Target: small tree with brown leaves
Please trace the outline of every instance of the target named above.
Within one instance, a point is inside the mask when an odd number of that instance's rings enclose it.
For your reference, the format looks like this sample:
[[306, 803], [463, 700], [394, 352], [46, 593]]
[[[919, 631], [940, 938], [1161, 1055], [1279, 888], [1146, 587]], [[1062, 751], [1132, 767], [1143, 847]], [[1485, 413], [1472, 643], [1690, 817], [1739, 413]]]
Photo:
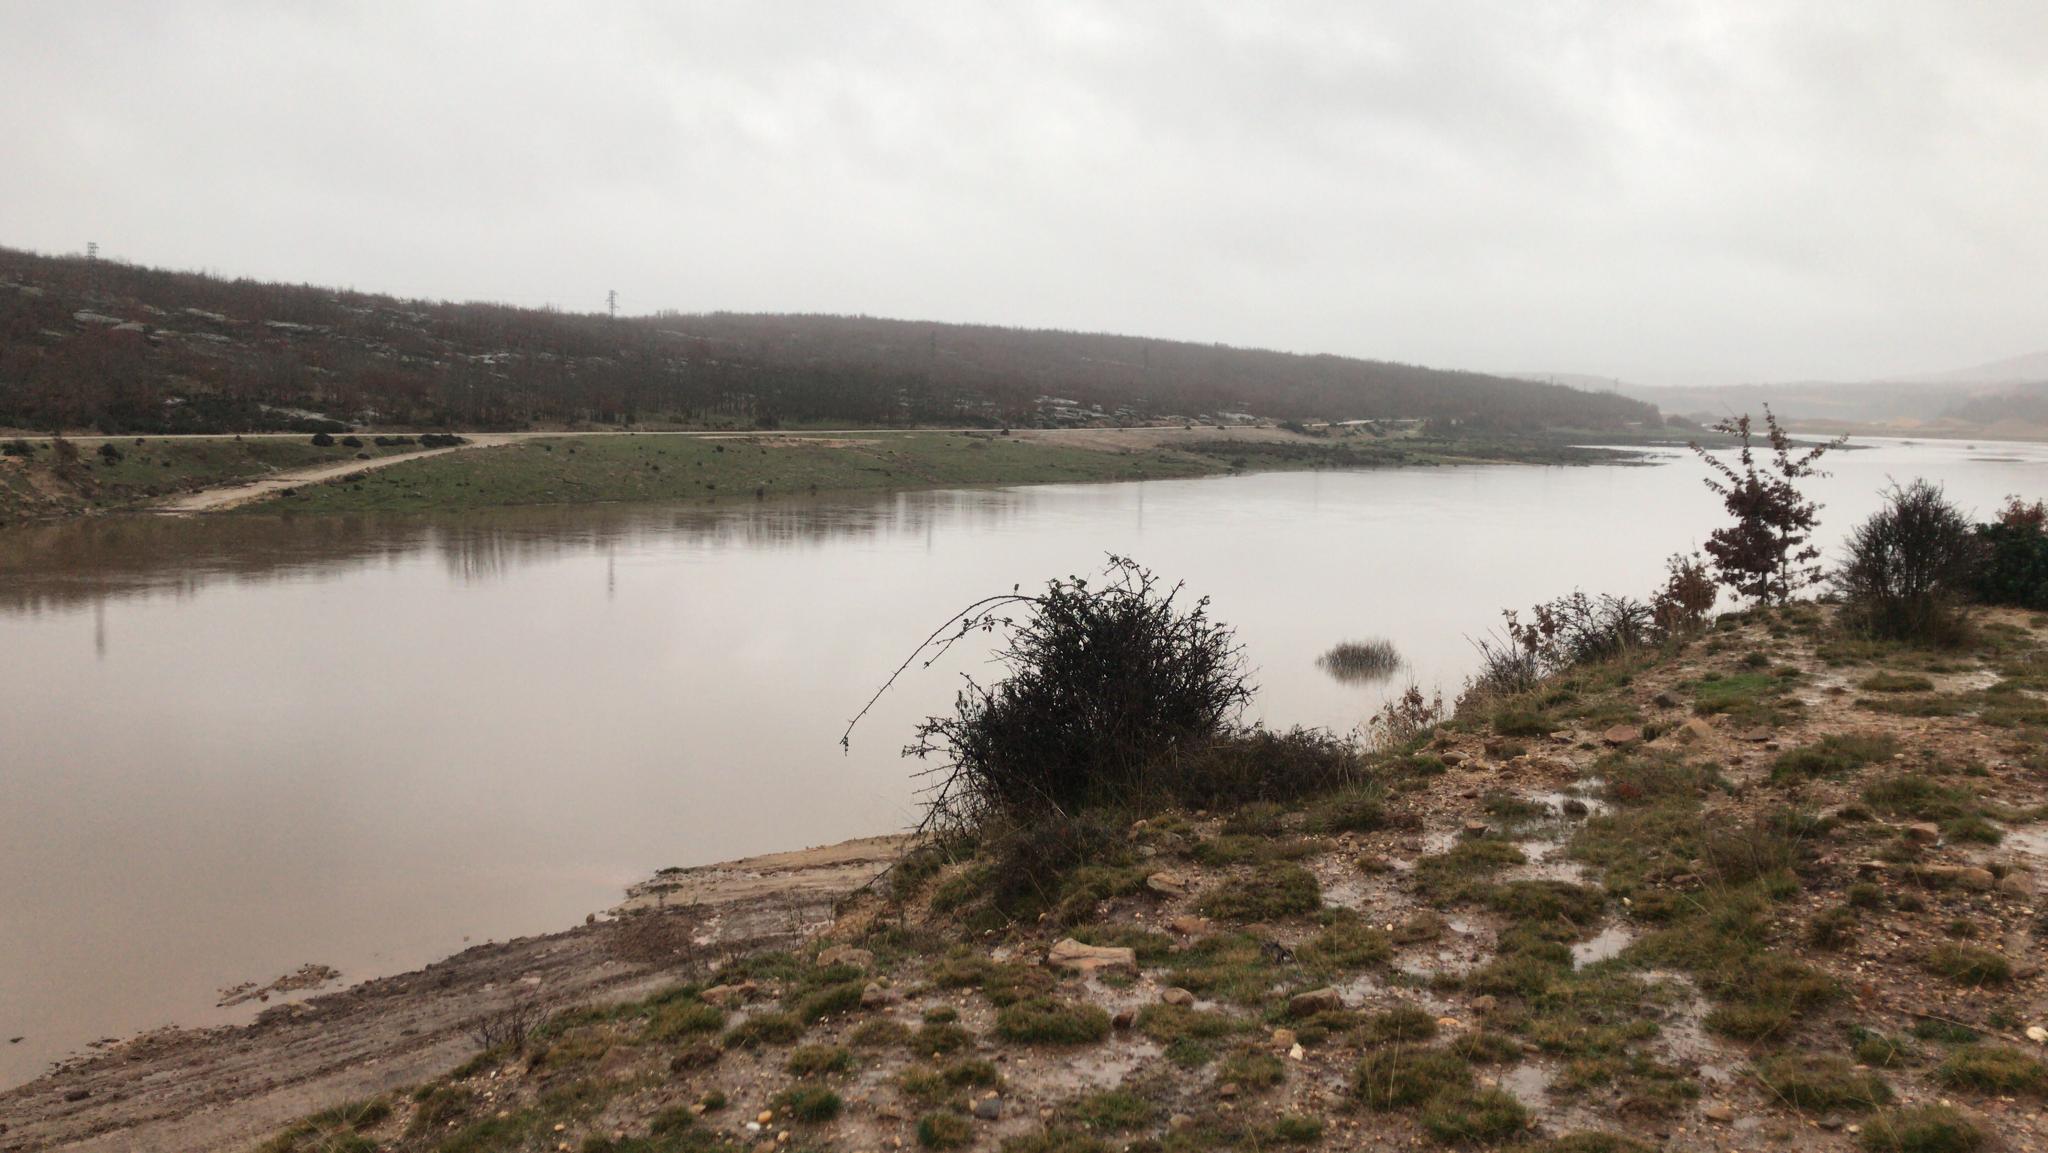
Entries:
[[1801, 494], [1797, 482], [1824, 474], [1815, 463], [1826, 452], [1847, 442], [1845, 438], [1814, 445], [1795, 455], [1791, 438], [1766, 405], [1764, 409], [1770, 458], [1760, 466], [1748, 414], [1715, 425], [1715, 430], [1738, 438], [1741, 445], [1734, 465], [1717, 458], [1696, 442], [1690, 446], [1715, 474], [1704, 483], [1722, 499], [1735, 523], [1712, 532], [1705, 546], [1720, 582], [1738, 595], [1759, 603], [1781, 602], [1822, 579], [1819, 548], [1810, 543], [1820, 505]]

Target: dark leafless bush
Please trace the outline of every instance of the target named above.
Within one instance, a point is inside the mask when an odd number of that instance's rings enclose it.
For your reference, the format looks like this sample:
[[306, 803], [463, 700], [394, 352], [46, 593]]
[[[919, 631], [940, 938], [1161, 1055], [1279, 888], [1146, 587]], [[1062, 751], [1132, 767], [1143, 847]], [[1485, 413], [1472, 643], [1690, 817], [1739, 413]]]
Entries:
[[1227, 734], [1253, 693], [1233, 631], [1209, 618], [1206, 598], [1185, 604], [1180, 585], [1165, 586], [1135, 561], [1113, 556], [1099, 586], [1082, 577], [1051, 581], [1041, 594], [1003, 594], [973, 603], [932, 634], [883, 686], [883, 692], [915, 662], [929, 664], [962, 638], [976, 632], [1002, 635], [995, 659], [1006, 675], [987, 686], [968, 675], [951, 714], [927, 718], [905, 752], [921, 759], [942, 758], [936, 786], [928, 792], [926, 827], [941, 830], [976, 827], [992, 816], [1021, 820], [1103, 804], [1135, 804], [1148, 793], [1175, 787], [1161, 768]]
[[1659, 636], [1652, 607], [1634, 598], [1606, 595], [1595, 597], [1576, 592], [1532, 607], [1530, 621], [1524, 622], [1516, 610], [1504, 610], [1502, 631], [1474, 640], [1480, 656], [1480, 668], [1473, 678], [1470, 690], [1485, 694], [1510, 695], [1530, 690], [1544, 677], [1574, 665], [1619, 657], [1654, 642]]
[[471, 1023], [470, 1036], [485, 1051], [501, 1050], [516, 1055], [523, 1054], [529, 1039], [542, 1022], [544, 1015], [537, 1002], [522, 998], [511, 1002], [502, 1008], [478, 1017]]
[[1941, 487], [1917, 478], [1910, 485], [1892, 487], [1885, 506], [1849, 534], [1844, 565], [1832, 576], [1843, 603], [1843, 619], [1853, 627], [1890, 639], [1950, 644], [1960, 638], [1964, 629], [1963, 601], [1972, 578], [1972, 564], [1977, 548], [1970, 519], [1946, 499]]
[[1441, 692], [1426, 697], [1419, 686], [1410, 685], [1402, 694], [1388, 702], [1367, 723], [1367, 741], [1375, 750], [1394, 751], [1405, 747], [1433, 730], [1445, 719], [1446, 711]]

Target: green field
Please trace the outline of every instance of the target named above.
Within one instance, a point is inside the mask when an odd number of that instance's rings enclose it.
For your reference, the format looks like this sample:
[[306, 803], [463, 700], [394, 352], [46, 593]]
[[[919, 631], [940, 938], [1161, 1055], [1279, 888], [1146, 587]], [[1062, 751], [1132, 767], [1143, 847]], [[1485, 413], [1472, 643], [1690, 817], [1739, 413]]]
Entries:
[[[256, 510], [316, 513], [452, 510], [543, 504], [610, 502], [711, 502], [858, 491], [1179, 478], [1237, 472], [1324, 468], [1349, 469], [1478, 462], [1586, 463], [1613, 455], [1552, 440], [1444, 440], [1415, 436], [1378, 438], [1362, 433], [1316, 436], [1234, 435], [1218, 430], [1120, 435], [1115, 430], [1054, 435], [891, 430], [836, 434], [767, 433], [713, 437], [658, 433], [615, 435], [567, 433], [454, 452], [303, 488], [246, 507]], [[48, 438], [31, 438], [28, 454], [0, 457], [0, 525], [87, 513], [142, 509], [178, 493], [254, 480], [286, 471], [414, 451], [415, 445], [379, 447], [364, 433], [359, 445], [314, 446], [308, 437], [76, 438], [77, 458], [63, 464]], [[1114, 447], [1119, 438], [1142, 447]]]
[[[1120, 450], [1061, 441], [986, 433], [876, 432], [810, 437], [777, 434], [717, 439], [659, 434], [550, 437], [443, 455], [301, 490], [254, 507], [252, 511], [340, 512], [449, 510], [548, 503], [717, 501], [870, 490], [1162, 479], [1272, 469], [1376, 467], [1475, 459], [1561, 459], [1555, 447], [1510, 454], [1496, 445], [1488, 454], [1417, 442], [1234, 441], [1190, 439], [1175, 446]], [[1562, 459], [1591, 459], [1595, 455], [1562, 450]]]

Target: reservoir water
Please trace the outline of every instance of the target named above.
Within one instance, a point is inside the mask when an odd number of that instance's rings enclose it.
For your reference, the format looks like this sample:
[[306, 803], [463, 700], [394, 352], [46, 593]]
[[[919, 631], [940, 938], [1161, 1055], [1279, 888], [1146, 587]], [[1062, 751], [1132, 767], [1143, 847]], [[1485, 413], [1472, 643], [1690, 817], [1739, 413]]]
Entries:
[[[926, 492], [801, 504], [527, 509], [443, 519], [118, 519], [0, 531], [0, 1085], [18, 1083], [93, 1040], [157, 1026], [244, 1020], [260, 1007], [216, 1008], [222, 988], [324, 963], [352, 980], [414, 967], [474, 943], [567, 927], [655, 870], [890, 831], [915, 819], [915, 765], [897, 755], [918, 716], [947, 707], [960, 671], [988, 672], [977, 649], [905, 678], [840, 752], [841, 727], [916, 641], [974, 597], [1101, 567], [1106, 552], [1129, 555], [1213, 601], [1213, 614], [1236, 627], [1260, 685], [1257, 718], [1350, 730], [1410, 680], [1452, 698], [1474, 662], [1469, 638], [1497, 624], [1499, 610], [1579, 589], [1647, 595], [1670, 552], [1694, 548], [1722, 518], [1698, 462], [1679, 452], [1652, 466], [1487, 467], [1274, 474], [1108, 485]], [[1821, 540], [1831, 550], [1891, 481], [1929, 476], [1982, 517], [2010, 493], [2048, 496], [2048, 445], [1878, 442], [1828, 458]], [[1392, 680], [1368, 687], [1334, 681], [1315, 662], [1336, 641], [1389, 638], [1408, 661]]]

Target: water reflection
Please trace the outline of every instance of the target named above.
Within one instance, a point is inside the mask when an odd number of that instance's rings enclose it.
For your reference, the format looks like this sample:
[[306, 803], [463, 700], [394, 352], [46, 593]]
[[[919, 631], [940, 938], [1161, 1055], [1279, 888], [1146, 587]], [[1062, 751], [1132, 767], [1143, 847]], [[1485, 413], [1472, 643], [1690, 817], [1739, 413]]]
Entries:
[[995, 529], [1027, 512], [1035, 495], [1027, 489], [906, 493], [851, 501], [793, 501], [721, 506], [556, 506], [494, 510], [448, 516], [345, 516], [312, 518], [239, 515], [189, 519], [113, 518], [27, 526], [0, 533], [0, 611], [28, 615], [144, 595], [193, 596], [212, 586], [339, 578], [351, 570], [388, 565], [421, 554], [433, 555], [447, 574], [465, 586], [495, 581], [520, 568], [593, 552], [607, 555], [607, 589], [616, 590], [616, 552], [655, 542], [685, 542], [704, 551], [804, 548], [880, 535], [931, 537], [941, 523], [975, 532]]

